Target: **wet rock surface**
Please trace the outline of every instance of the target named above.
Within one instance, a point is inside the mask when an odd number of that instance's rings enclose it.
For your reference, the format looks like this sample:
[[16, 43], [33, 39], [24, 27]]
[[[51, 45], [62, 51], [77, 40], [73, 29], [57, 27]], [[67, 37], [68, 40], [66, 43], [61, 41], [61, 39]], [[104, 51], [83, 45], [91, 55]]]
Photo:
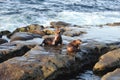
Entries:
[[9, 41], [22, 40], [29, 40], [35, 38], [41, 38], [41, 35], [29, 33], [27, 32], [19, 32], [15, 33], [15, 34], [11, 36], [11, 40]]
[[2, 62], [8, 59], [12, 58], [16, 56], [21, 56], [25, 54], [23, 53], [25, 53], [30, 49], [26, 46], [20, 45], [10, 43], [6, 43], [1, 45], [0, 46], [0, 62]]
[[118, 68], [112, 72], [110, 72], [103, 76], [101, 80], [120, 80], [120, 68]]
[[34, 39], [23, 41], [18, 40], [10, 42], [13, 44], [24, 45], [30, 48], [30, 49], [36, 46], [36, 45], [40, 45], [42, 43], [43, 39], [41, 38], [34, 38]]
[[[65, 75], [70, 75], [70, 74], [78, 71], [84, 67], [88, 67], [93, 65], [92, 64], [97, 61], [98, 57], [109, 50], [109, 48], [106, 44], [102, 43], [94, 42], [95, 43], [90, 42], [89, 43], [83, 46], [81, 46], [81, 51], [77, 53], [72, 53], [74, 54], [73, 56], [67, 55], [66, 49], [66, 45], [54, 47], [55, 46], [51, 47], [47, 46], [46, 47], [36, 46], [29, 51], [30, 52], [25, 53], [25, 55], [21, 57], [17, 57], [10, 59], [9, 60], [4, 62], [0, 64], [0, 74], [3, 74], [0, 77], [4, 80], [10, 78], [8, 79], [19, 80], [50, 80], [57, 79], [60, 75], [65, 77]], [[15, 67], [14, 70], [12, 70], [13, 68], [14, 67]], [[13, 71], [11, 73], [10, 75], [10, 71]], [[16, 76], [13, 76], [14, 75]]]
[[100, 59], [95, 65], [93, 69], [95, 73], [102, 74], [104, 74], [113, 70], [120, 67], [120, 49], [116, 49], [111, 51], [110, 51], [107, 53], [101, 56]]
[[[52, 54], [48, 54], [47, 52], [43, 53], [42, 50], [43, 50], [42, 47], [38, 46], [36, 46], [36, 47], [31, 50], [31, 51], [26, 53], [25, 55], [21, 57], [17, 57], [7, 61], [2, 64], [1, 63], [1, 68], [1, 72], [3, 72], [3, 74], [1, 77], [2, 80], [10, 78], [8, 79], [20, 80], [18, 79], [22, 80], [20, 79], [25, 80], [40, 80], [44, 79], [43, 80], [53, 72], [55, 71], [54, 67], [52, 66], [56, 66], [54, 64], [49, 61], [50, 60], [56, 56], [52, 56]], [[12, 68], [13, 69], [14, 66], [15, 68], [14, 70], [16, 71], [12, 71], [12, 75], [11, 73], [10, 75], [9, 72]], [[14, 74], [18, 75], [20, 76], [14, 76], [16, 77], [12, 76], [13, 73]], [[7, 69], [3, 68], [5, 67], [3, 66], [2, 65], [4, 65], [8, 68]], [[8, 77], [2, 77], [7, 75], [6, 74], [6, 72]], [[5, 75], [4, 73], [3, 71], [5, 71]], [[61, 57], [63, 58], [62, 55]]]
[[5, 39], [0, 38], [0, 44], [6, 43], [9, 42]]

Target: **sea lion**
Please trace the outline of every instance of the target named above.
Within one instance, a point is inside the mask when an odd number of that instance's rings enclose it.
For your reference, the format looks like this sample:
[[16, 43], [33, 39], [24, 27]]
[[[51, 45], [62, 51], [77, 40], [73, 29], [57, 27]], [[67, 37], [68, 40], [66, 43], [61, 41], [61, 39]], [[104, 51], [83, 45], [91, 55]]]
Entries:
[[80, 49], [79, 45], [83, 42], [82, 41], [78, 39], [76, 40], [74, 40], [67, 45], [67, 52], [71, 52], [69, 53], [74, 52], [78, 52]]
[[45, 45], [50, 45], [57, 46], [59, 43], [61, 46], [62, 42], [62, 39], [61, 32], [58, 28], [55, 32], [55, 37], [53, 37], [45, 38], [41, 44], [42, 47], [43, 43]]

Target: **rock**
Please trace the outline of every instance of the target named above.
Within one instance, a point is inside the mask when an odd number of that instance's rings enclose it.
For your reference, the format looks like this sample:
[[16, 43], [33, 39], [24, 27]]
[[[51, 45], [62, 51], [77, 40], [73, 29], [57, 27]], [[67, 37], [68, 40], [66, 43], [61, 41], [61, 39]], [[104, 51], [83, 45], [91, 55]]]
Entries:
[[[81, 70], [84, 70], [86, 67], [93, 66], [98, 59], [99, 56], [105, 53], [109, 50], [110, 50], [109, 46], [106, 45], [106, 44], [93, 41], [91, 42], [89, 42], [83, 45], [81, 45], [81, 50], [73, 56], [71, 56], [67, 55], [66, 46], [67, 45], [57, 46], [47, 46], [43, 47], [39, 46], [38, 45], [33, 48], [22, 56], [20, 57], [15, 57], [4, 62], [0, 64], [0, 79], [3, 80], [11, 79], [12, 80], [58, 80], [62, 79], [67, 76], [73, 75]], [[12, 44], [13, 43], [19, 45], [22, 43], [15, 43], [18, 41], [14, 41], [10, 43]], [[24, 40], [23, 43], [25, 43], [25, 42]], [[23, 41], [19, 41], [21, 42]], [[26, 44], [27, 42], [26, 40]], [[10, 48], [12, 48], [11, 46]], [[22, 52], [21, 50], [20, 52]]]
[[7, 35], [11, 33], [10, 31], [6, 30], [5, 31], [1, 31], [0, 34], [3, 35]]
[[120, 80], [120, 68], [118, 68], [112, 72], [110, 72], [103, 76], [101, 80]]
[[45, 28], [41, 25], [36, 24], [32, 24], [30, 25], [29, 25], [25, 27], [18, 28], [12, 32], [12, 33], [7, 36], [9, 38], [14, 34], [17, 32], [26, 32], [35, 33], [40, 35], [44, 35], [44, 32], [42, 30]]
[[34, 38], [41, 38], [43, 36], [36, 34], [25, 32], [19, 32], [15, 33], [15, 34], [11, 36], [11, 40], [9, 41], [22, 40], [30, 40]]
[[36, 30], [41, 30], [45, 28], [41, 25], [36, 24], [32, 24], [27, 26], [29, 29], [29, 31]]
[[5, 39], [0, 38], [0, 44], [6, 43], [9, 42]]
[[83, 34], [86, 34], [86, 32], [83, 28], [79, 27], [71, 27], [73, 26], [69, 27], [61, 28], [61, 29], [63, 33], [63, 35], [72, 37], [79, 36]]
[[72, 37], [76, 36], [80, 36], [81, 34], [85, 34], [87, 32], [80, 31], [76, 31], [72, 30], [74, 31], [67, 31], [63, 33], [63, 35]]
[[105, 25], [109, 26], [120, 26], [120, 22], [117, 22], [113, 23], [109, 23]]
[[43, 39], [41, 38], [34, 38], [34, 39], [23, 41], [12, 41], [11, 43], [19, 45], [28, 46], [26, 47], [32, 48], [36, 46], [36, 45], [40, 45], [42, 43]]
[[82, 26], [76, 25], [71, 24], [66, 22], [60, 21], [55, 21], [57, 22], [54, 21], [52, 22], [50, 22], [51, 28], [60, 28], [71, 27], [75, 27], [82, 28]]
[[7, 30], [3, 31], [0, 31], [0, 37], [1, 39], [3, 35], [9, 35], [11, 32]]
[[117, 68], [120, 67], [120, 48], [112, 51], [110, 51], [100, 57], [99, 61], [96, 63], [93, 69], [94, 73], [99, 74], [104, 74]]
[[43, 31], [35, 30], [34, 30], [29, 33], [37, 34], [43, 36], [47, 34]]
[[[81, 57], [83, 58], [78, 58], [81, 56], [77, 55], [76, 58], [78, 56], [77, 60], [78, 59], [82, 59], [80, 60], [85, 64], [87, 64], [86, 67], [90, 67], [92, 66], [98, 61], [99, 57], [100, 56], [104, 54], [105, 53], [110, 50], [109, 46], [108, 46], [104, 43], [102, 43], [94, 41], [88, 41], [87, 44], [86, 43], [83, 47], [81, 44], [81, 52], [83, 52], [78, 54], [83, 55]], [[88, 66], [88, 65], [89, 65], [90, 66]]]
[[72, 36], [70, 37], [78, 36], [87, 32], [83, 31], [81, 26], [76, 25], [72, 25], [72, 24], [60, 21], [57, 22], [52, 22], [50, 23], [52, 28], [57, 28], [55, 29], [59, 28], [61, 30], [61, 34], [65, 35], [66, 36]]
[[27, 46], [19, 45], [10, 43], [6, 43], [1, 45], [0, 46], [0, 63], [8, 59], [16, 56], [20, 56], [26, 53], [29, 49]]
[[32, 24], [30, 25], [29, 25], [25, 27], [18, 28], [13, 32], [30, 32], [36, 30], [43, 30], [45, 28], [41, 25], [36, 24]]
[[[3, 74], [1, 75], [0, 75], [0, 79], [3, 80], [9, 79], [16, 80], [44, 80], [54, 72], [56, 71], [58, 67], [62, 67], [66, 65], [64, 65], [65, 63], [70, 58], [64, 58], [64, 55], [60, 55], [59, 57], [61, 58], [55, 58], [58, 56], [54, 56], [53, 53], [49, 54], [46, 53], [48, 52], [43, 52], [44, 50], [42, 47], [38, 46], [36, 46], [36, 47], [31, 50], [32, 51], [27, 52], [24, 56], [20, 57], [16, 57], [5, 62], [0, 64], [0, 74]], [[58, 64], [59, 64], [59, 66], [55, 66]], [[53, 60], [54, 62], [54, 63], [52, 62]]]
[[57, 22], [50, 22], [50, 25], [54, 28], [59, 28], [64, 27], [72, 25], [70, 24], [65, 22], [59, 21]]
[[54, 32], [56, 31], [52, 30], [48, 29], [50, 30], [46, 29], [44, 29], [45, 36], [46, 35], [54, 35], [55, 33]]

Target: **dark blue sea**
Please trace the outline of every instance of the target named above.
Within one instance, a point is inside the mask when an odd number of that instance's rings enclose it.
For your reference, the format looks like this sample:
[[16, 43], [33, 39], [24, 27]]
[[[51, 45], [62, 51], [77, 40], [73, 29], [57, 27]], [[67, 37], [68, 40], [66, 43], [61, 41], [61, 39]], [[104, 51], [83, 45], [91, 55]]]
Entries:
[[13, 30], [18, 27], [20, 27], [25, 26], [29, 24], [33, 24], [35, 23], [45, 25], [49, 25], [49, 22], [54, 21], [62, 21], [69, 22], [73, 24], [84, 25], [88, 25], [103, 24], [113, 22], [119, 22], [120, 20], [120, 0], [0, 0], [0, 31], [8, 29], [12, 31]]
[[[111, 23], [116, 22], [120, 22], [120, 0], [0, 0], [0, 31], [4, 30], [8, 30], [12, 31], [19, 27], [22, 27], [31, 24], [40, 24], [46, 26], [46, 25], [50, 25], [49, 23], [52, 21], [64, 21], [72, 24], [81, 25], [97, 25]], [[90, 32], [90, 34], [85, 36], [87, 36], [88, 39], [90, 35], [93, 36], [92, 38], [100, 40], [103, 35], [107, 37], [103, 39], [105, 42], [106, 38], [108, 40], [116, 40], [120, 39], [120, 37], [118, 36], [120, 29], [120, 28], [110, 28], [109, 31], [107, 28], [98, 30], [98, 29], [92, 28], [90, 29], [93, 33]], [[100, 80], [100, 78], [92, 73], [92, 71], [88, 70], [83, 73], [81, 73], [77, 76], [74, 78], [69, 80]], [[112, 30], [113, 31], [112, 35], [115, 34], [112, 38], [110, 34]], [[100, 34], [92, 34], [95, 32], [99, 32]], [[108, 34], [101, 34], [105, 32], [106, 32], [108, 31]], [[97, 35], [97, 37], [95, 36]], [[96, 31], [97, 30], [99, 31]], [[90, 38], [91, 40], [91, 37]]]

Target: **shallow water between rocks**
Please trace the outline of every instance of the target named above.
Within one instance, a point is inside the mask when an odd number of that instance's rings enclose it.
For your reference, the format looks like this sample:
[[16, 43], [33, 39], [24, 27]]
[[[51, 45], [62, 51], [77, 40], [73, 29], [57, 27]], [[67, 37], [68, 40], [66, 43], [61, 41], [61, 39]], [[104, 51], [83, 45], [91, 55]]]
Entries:
[[72, 79], [68, 79], [71, 80], [100, 80], [100, 77], [94, 74], [93, 74], [92, 70], [87, 70], [82, 73], [78, 73], [80, 74], [78, 75], [74, 78]]

